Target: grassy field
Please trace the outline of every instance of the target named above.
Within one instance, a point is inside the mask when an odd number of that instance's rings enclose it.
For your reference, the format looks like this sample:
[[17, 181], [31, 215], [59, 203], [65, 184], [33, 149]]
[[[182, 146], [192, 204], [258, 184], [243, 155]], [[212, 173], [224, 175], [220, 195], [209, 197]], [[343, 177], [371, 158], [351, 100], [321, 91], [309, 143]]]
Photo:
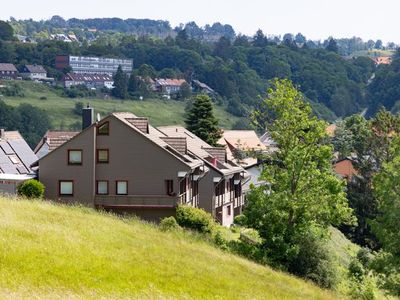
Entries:
[[[40, 108], [46, 111], [51, 119], [52, 123], [54, 129], [68, 129], [74, 127], [79, 129], [81, 122], [80, 117], [72, 112], [76, 102], [88, 103], [95, 108], [95, 112], [100, 114], [103, 117], [111, 112], [124, 111], [128, 111], [140, 116], [146, 116], [150, 118], [151, 124], [155, 126], [179, 124], [184, 125], [184, 120], [185, 114], [184, 110], [185, 106], [184, 102], [169, 100], [163, 100], [155, 99], [142, 101], [138, 101], [107, 99], [81, 98], [73, 99], [62, 97], [53, 89], [40, 83], [26, 81], [16, 82], [23, 87], [25, 97], [0, 97], [6, 103], [13, 106], [17, 106], [22, 103], [27, 103]], [[215, 106], [215, 113], [220, 122], [220, 125], [224, 128], [230, 129], [238, 119], [227, 112], [223, 107]], [[43, 96], [47, 100], [40, 100]]]
[[219, 250], [194, 235], [183, 232], [163, 233], [155, 226], [131, 219], [122, 219], [85, 208], [61, 206], [38, 201], [25, 201], [0, 198], [0, 298], [16, 299], [65, 299], [213, 299], [339, 299], [338, 295], [322, 290], [314, 285], [293, 277], [256, 264]]

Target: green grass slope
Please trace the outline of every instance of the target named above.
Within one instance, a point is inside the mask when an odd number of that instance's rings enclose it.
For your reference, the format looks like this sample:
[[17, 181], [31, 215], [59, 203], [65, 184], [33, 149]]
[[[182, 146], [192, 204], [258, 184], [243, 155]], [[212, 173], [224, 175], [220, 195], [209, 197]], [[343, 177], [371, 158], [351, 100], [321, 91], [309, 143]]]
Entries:
[[[81, 122], [80, 117], [73, 113], [73, 109], [76, 102], [88, 103], [95, 108], [96, 113], [100, 113], [103, 117], [111, 112], [124, 111], [128, 111], [140, 116], [148, 116], [152, 125], [156, 126], [177, 124], [184, 125], [185, 111], [185, 102], [179, 101], [169, 100], [151, 99], [143, 101], [139, 101], [108, 99], [82, 98], [73, 99], [62, 97], [57, 94], [55, 90], [43, 84], [29, 81], [21, 81], [16, 83], [23, 88], [24, 97], [0, 97], [7, 105], [17, 106], [22, 103], [28, 103], [47, 112], [55, 129], [66, 129], [72, 126], [79, 127]], [[215, 113], [220, 122], [220, 125], [224, 128], [230, 129], [239, 118], [229, 114], [222, 106], [215, 106]], [[46, 100], [41, 100], [40, 97], [46, 97]]]
[[0, 198], [0, 298], [55, 299], [63, 298], [152, 299], [338, 299], [336, 295], [320, 289], [312, 284], [223, 252], [213, 247], [195, 236], [185, 232], [163, 233], [157, 227], [134, 220], [122, 219], [84, 208], [63, 206], [37, 201], [16, 200]]

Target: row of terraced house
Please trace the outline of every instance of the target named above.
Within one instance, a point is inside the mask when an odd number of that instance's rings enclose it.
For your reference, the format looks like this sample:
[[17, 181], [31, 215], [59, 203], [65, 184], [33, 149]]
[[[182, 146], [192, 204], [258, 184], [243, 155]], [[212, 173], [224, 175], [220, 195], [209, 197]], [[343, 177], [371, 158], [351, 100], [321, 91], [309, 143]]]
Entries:
[[235, 216], [241, 213], [244, 203], [243, 185], [250, 179], [249, 174], [240, 166], [228, 158], [225, 147], [212, 147], [192, 133], [180, 126], [151, 127], [147, 118], [138, 117], [130, 113], [113, 113], [98, 121], [94, 121], [92, 108], [85, 108], [83, 112], [83, 128], [81, 132], [48, 132], [35, 149], [38, 159], [31, 167], [37, 172], [39, 180], [46, 186], [45, 197], [63, 203], [77, 203], [96, 208], [117, 212], [132, 213], [149, 220], [158, 220], [163, 217], [174, 215], [177, 205], [184, 204], [201, 208], [212, 214], [221, 224], [228, 226], [232, 224]]

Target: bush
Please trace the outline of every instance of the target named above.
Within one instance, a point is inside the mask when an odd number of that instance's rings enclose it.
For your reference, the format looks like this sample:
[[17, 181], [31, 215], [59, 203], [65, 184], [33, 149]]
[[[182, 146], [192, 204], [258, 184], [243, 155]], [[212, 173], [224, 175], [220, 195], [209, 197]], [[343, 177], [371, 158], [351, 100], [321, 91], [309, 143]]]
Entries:
[[162, 219], [160, 223], [160, 227], [162, 231], [169, 231], [176, 230], [181, 228], [176, 220], [172, 215], [171, 217], [167, 217]]
[[215, 224], [213, 217], [208, 213], [201, 209], [195, 208], [194, 207], [181, 205], [182, 206], [178, 206], [176, 213], [176, 219], [179, 225], [186, 228], [195, 230], [204, 233], [212, 233], [214, 228]]
[[297, 254], [292, 257], [288, 265], [288, 271], [293, 274], [313, 281], [320, 286], [324, 288], [334, 288], [338, 281], [336, 268], [332, 259], [332, 255], [322, 239], [314, 233], [310, 232], [300, 236], [296, 240], [296, 246], [298, 249]]
[[46, 96], [42, 96], [38, 99], [43, 100], [47, 100], [47, 97]]
[[224, 238], [222, 233], [219, 231], [215, 234], [214, 239], [214, 241], [215, 245], [219, 247], [221, 249], [225, 251], [228, 251], [229, 249], [228, 241]]
[[32, 179], [24, 182], [19, 185], [17, 189], [18, 195], [28, 198], [32, 199], [33, 198], [43, 198], [45, 189], [44, 185], [40, 182], [34, 179]]

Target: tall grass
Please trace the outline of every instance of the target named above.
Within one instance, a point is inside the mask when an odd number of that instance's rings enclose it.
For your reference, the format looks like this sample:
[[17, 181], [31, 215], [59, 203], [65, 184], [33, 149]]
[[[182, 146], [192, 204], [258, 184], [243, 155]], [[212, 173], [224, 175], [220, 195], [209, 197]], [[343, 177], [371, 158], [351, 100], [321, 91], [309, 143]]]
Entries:
[[168, 299], [337, 299], [337, 295], [322, 290], [312, 284], [223, 252], [211, 246], [194, 235], [183, 232], [161, 232], [156, 226], [133, 219], [123, 219], [82, 207], [69, 207], [43, 202], [0, 198], [0, 298], [55, 299], [59, 298]]

